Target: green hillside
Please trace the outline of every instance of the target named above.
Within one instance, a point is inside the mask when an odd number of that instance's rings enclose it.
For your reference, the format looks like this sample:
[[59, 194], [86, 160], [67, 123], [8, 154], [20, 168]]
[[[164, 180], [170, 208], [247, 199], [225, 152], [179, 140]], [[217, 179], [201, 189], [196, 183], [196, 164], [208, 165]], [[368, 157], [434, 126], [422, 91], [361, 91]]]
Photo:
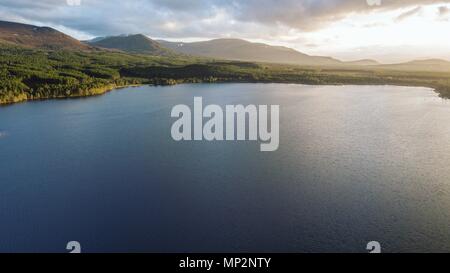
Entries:
[[98, 95], [117, 87], [140, 84], [165, 85], [183, 83], [216, 82], [245, 82], [323, 84], [333, 85], [350, 84], [385, 84], [415, 86], [425, 86], [435, 88], [443, 97], [450, 97], [450, 73], [446, 72], [408, 71], [389, 69], [381, 69], [369, 66], [360, 69], [336, 67], [298, 66], [260, 63], [229, 61], [217, 61], [181, 56], [156, 56], [103, 51], [93, 51], [89, 52], [60, 50], [42, 50], [25, 48], [13, 46], [0, 46], [0, 104], [5, 104], [36, 99], [60, 98]]
[[191, 55], [222, 59], [244, 61], [264, 62], [273, 63], [294, 64], [301, 65], [338, 65], [342, 63], [340, 61], [329, 57], [313, 56], [307, 55], [290, 48], [278, 46], [272, 46], [261, 43], [252, 43], [244, 40], [236, 39], [214, 39], [216, 40], [188, 43], [177, 42], [157, 41], [162, 45], [180, 53]]
[[0, 21], [0, 44], [18, 45], [31, 48], [35, 48], [59, 50], [81, 50], [83, 51], [92, 50], [92, 48], [71, 37], [52, 28], [46, 27], [39, 27], [31, 25], [16, 23], [12, 22]]
[[100, 38], [102, 39], [94, 40], [88, 44], [98, 47], [110, 49], [115, 49], [130, 53], [135, 53], [155, 55], [170, 55], [175, 53], [162, 46], [157, 42], [141, 34], [135, 35], [119, 36]]

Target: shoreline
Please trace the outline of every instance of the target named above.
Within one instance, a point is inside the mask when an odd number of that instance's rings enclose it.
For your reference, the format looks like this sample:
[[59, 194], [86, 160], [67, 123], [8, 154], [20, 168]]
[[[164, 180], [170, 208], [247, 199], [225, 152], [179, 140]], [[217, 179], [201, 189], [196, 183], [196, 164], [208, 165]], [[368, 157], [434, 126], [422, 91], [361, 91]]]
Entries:
[[53, 100], [74, 99], [86, 98], [90, 97], [101, 96], [115, 90], [119, 90], [128, 88], [146, 86], [168, 86], [184, 84], [194, 84], [217, 83], [222, 84], [227, 83], [234, 84], [232, 83], [263, 84], [296, 84], [300, 85], [321, 86], [388, 86], [403, 87], [422, 88], [426, 88], [435, 93], [442, 99], [450, 99], [442, 95], [436, 88], [428, 86], [413, 85], [389, 84], [322, 84], [310, 84], [295, 82], [278, 82], [258, 81], [254, 82], [236, 81], [218, 81], [216, 82], [183, 82], [167, 84], [153, 84], [149, 83], [135, 84], [115, 86], [109, 86], [105, 88], [99, 88], [87, 91], [88, 92], [92, 92], [94, 93], [82, 95], [60, 96], [40, 98], [28, 98], [16, 101], [8, 102], [0, 102], [0, 107], [4, 107], [26, 102], [37, 101]]
[[28, 102], [33, 101], [57, 100], [70, 99], [74, 99], [85, 98], [89, 97], [100, 96], [112, 91], [131, 87], [138, 87], [146, 85], [147, 84], [132, 84], [128, 85], [108, 86], [107, 87], [94, 89], [93, 89], [86, 91], [90, 94], [81, 94], [66, 96], [57, 96], [47, 97], [33, 98], [29, 98], [21, 99], [16, 101], [4, 102], [0, 101], [0, 107], [10, 106], [11, 105]]
[[188, 81], [178, 82], [175, 80], [169, 84], [156, 84], [148, 83], [136, 84], [122, 85], [112, 86], [110, 85], [106, 87], [93, 89], [86, 91], [89, 94], [81, 94], [66, 96], [43, 97], [39, 98], [28, 98], [17, 100], [18, 101], [2, 102], [0, 100], [0, 107], [4, 107], [26, 102], [37, 101], [53, 100], [74, 99], [86, 98], [90, 97], [99, 96], [103, 95], [112, 91], [117, 90], [128, 88], [146, 86], [168, 86], [184, 84], [203, 84], [208, 83], [212, 84], [217, 83], [227, 83], [234, 84], [232, 83], [265, 84], [296, 84], [300, 85], [321, 86], [386, 86], [405, 87], [426, 88], [435, 93], [442, 99], [449, 99], [449, 97], [444, 96], [437, 88], [428, 86], [420, 85], [413, 85], [391, 84], [376, 84], [372, 83], [364, 84], [353, 84], [349, 83], [333, 84], [312, 84], [297, 82], [287, 82], [265, 81], [226, 81], [206, 82], [208, 81], [200, 82], [190, 82]]

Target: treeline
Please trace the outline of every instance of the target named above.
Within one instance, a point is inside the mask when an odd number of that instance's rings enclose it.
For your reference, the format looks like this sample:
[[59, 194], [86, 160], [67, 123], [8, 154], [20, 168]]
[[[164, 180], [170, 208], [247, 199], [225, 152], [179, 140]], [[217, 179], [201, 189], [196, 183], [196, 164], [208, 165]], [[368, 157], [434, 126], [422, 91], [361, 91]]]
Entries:
[[296, 83], [322, 85], [359, 84], [385, 84], [429, 87], [434, 88], [444, 97], [450, 97], [450, 75], [446, 72], [432, 72], [385, 70], [372, 67], [362, 67], [356, 70], [352, 67], [325, 68], [321, 67], [304, 67], [288, 65], [266, 64], [259, 64], [247, 62], [221, 61], [183, 56], [163, 57], [144, 55], [139, 55], [101, 51], [94, 52], [48, 51], [27, 49], [7, 46], [0, 46], [0, 104], [12, 103], [26, 100], [37, 99], [87, 96], [101, 94], [113, 88], [131, 85], [143, 84], [166, 85], [185, 83], [216, 82], [247, 82]]
[[135, 77], [123, 75], [121, 72], [144, 66], [181, 66], [195, 60], [188, 58], [179, 58], [175, 59], [107, 52], [95, 52], [89, 53], [65, 51], [51, 51], [35, 50], [5, 46], [0, 46], [0, 104], [17, 102], [25, 100], [51, 98], [87, 96], [100, 94], [116, 87], [154, 82], [158, 84], [175, 84], [168, 79], [157, 79], [146, 77]]

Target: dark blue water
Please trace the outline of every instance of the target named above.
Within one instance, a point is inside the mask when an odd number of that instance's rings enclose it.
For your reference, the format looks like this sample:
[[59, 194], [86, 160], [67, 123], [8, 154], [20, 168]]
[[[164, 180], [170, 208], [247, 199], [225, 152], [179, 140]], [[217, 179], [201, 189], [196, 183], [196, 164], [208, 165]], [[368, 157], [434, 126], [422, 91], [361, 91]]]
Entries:
[[[430, 89], [395, 87], [319, 87], [294, 85], [233, 84], [168, 86], [131, 88], [92, 98], [30, 102], [0, 108], [0, 252], [64, 252], [68, 241], [80, 241], [83, 252], [365, 252], [367, 241], [380, 241], [384, 252], [450, 252], [450, 103], [439, 99]], [[193, 105], [193, 96], [202, 96], [205, 104], [280, 104], [280, 147], [276, 152], [261, 153], [257, 142], [174, 142], [170, 135], [172, 107], [177, 104]]]

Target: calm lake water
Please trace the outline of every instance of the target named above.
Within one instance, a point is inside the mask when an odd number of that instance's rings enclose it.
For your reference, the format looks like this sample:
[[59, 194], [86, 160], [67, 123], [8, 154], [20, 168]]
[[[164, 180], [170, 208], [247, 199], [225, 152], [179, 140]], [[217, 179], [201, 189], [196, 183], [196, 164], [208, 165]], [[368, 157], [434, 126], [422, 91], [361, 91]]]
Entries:
[[[142, 87], [110, 92], [103, 96], [79, 99], [30, 102], [0, 108], [0, 251], [65, 252], [67, 241], [78, 240], [84, 252], [364, 252], [368, 241], [379, 241], [384, 252], [450, 252], [450, 103], [439, 98], [430, 89], [383, 86], [313, 86], [270, 84], [199, 84], [164, 87]], [[262, 153], [258, 142], [176, 142], [171, 139], [170, 129], [174, 120], [170, 116], [172, 106], [179, 104], [193, 105], [193, 96], [202, 96], [205, 104], [280, 104], [280, 147], [276, 152]]]

